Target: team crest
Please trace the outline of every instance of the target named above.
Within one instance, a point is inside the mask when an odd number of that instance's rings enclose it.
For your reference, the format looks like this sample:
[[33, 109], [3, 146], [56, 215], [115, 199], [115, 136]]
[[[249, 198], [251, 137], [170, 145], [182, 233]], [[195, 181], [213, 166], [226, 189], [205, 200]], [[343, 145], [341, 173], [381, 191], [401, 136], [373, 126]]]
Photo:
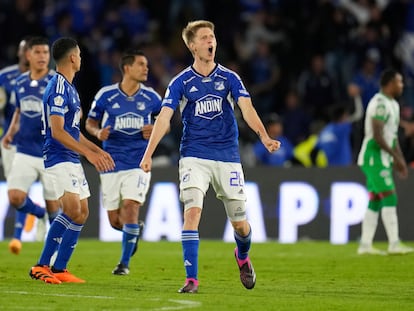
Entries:
[[145, 102], [137, 102], [137, 110], [141, 110], [139, 111], [145, 110], [146, 106], [145, 107]]
[[218, 82], [214, 82], [215, 88], [215, 89], [219, 91], [224, 90], [225, 86], [224, 88], [224, 81], [216, 81]]

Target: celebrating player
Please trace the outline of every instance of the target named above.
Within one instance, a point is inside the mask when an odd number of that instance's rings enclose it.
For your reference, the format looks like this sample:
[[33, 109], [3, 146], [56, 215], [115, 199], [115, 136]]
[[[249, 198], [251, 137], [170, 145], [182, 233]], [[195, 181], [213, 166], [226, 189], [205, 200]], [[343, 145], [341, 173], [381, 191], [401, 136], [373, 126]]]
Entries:
[[194, 58], [193, 64], [181, 72], [170, 82], [163, 101], [161, 111], [156, 121], [146, 150], [140, 165], [145, 172], [151, 171], [152, 162], [151, 158], [159, 142], [168, 129], [175, 109], [179, 106], [184, 127], [180, 148], [179, 174], [180, 182], [180, 197], [184, 205], [184, 221], [182, 234], [183, 259], [186, 272], [186, 281], [179, 293], [194, 293], [198, 291], [198, 259], [199, 237], [198, 228], [202, 212], [204, 196], [211, 183], [218, 198], [223, 201], [227, 216], [233, 226], [236, 243], [235, 256], [240, 273], [241, 282], [249, 290], [255, 286], [256, 276], [248, 254], [251, 242], [251, 228], [246, 216], [244, 180], [238, 145], [238, 130], [234, 112], [236, 102], [240, 108], [244, 119], [251, 129], [255, 131], [269, 152], [277, 151], [281, 142], [271, 139], [268, 135], [252, 104], [250, 96], [237, 74], [214, 61], [217, 45], [213, 23], [201, 20], [191, 22], [183, 29], [182, 36], [184, 41]]
[[111, 273], [117, 275], [124, 275], [129, 274], [129, 264], [130, 258], [136, 249], [142, 227], [138, 221], [139, 209], [144, 202], [150, 181], [150, 173], [140, 169], [139, 164], [148, 142], [153, 126], [154, 115], [158, 114], [161, 108], [161, 97], [151, 88], [147, 87], [142, 83], [147, 80], [148, 72], [148, 60], [141, 51], [133, 50], [127, 50], [122, 56], [120, 62], [120, 69], [123, 75], [122, 82], [102, 88], [96, 95], [86, 122], [86, 130], [103, 142], [103, 149], [113, 156], [116, 166], [115, 171], [100, 174], [104, 207], [107, 211], [109, 220], [112, 227], [123, 232], [122, 245], [122, 255], [119, 263]]

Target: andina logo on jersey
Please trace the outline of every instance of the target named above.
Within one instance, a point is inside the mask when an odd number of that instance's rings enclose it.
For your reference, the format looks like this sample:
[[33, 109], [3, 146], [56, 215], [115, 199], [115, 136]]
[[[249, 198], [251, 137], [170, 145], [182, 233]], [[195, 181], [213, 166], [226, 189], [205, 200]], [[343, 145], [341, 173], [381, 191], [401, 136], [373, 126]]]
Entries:
[[223, 113], [222, 108], [222, 98], [218, 96], [209, 94], [201, 98], [195, 102], [195, 116], [211, 120], [220, 115]]
[[42, 103], [40, 99], [34, 96], [30, 95], [25, 97], [21, 99], [20, 104], [21, 113], [30, 118], [40, 117], [39, 116], [41, 115], [42, 107]]
[[137, 133], [141, 131], [141, 130], [144, 125], [144, 118], [141, 116], [137, 114], [133, 113], [125, 113], [127, 114], [123, 114], [116, 117], [115, 120], [114, 130], [122, 132], [128, 135], [132, 135]]

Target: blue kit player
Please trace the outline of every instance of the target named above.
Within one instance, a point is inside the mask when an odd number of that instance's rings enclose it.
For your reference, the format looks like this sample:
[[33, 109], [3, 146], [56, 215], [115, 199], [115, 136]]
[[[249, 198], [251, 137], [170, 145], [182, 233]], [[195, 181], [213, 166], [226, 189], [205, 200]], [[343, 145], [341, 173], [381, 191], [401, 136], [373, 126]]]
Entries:
[[50, 222], [52, 222], [59, 212], [59, 202], [54, 199], [53, 186], [47, 177], [43, 162], [43, 137], [41, 133], [41, 117], [43, 93], [49, 81], [55, 72], [49, 69], [50, 54], [48, 40], [42, 37], [33, 37], [27, 43], [27, 57], [29, 64], [29, 71], [22, 74], [17, 78], [14, 90], [16, 101], [16, 106], [10, 126], [2, 141], [4, 148], [9, 148], [9, 145], [14, 142], [14, 138], [18, 133], [18, 139], [16, 143], [16, 151], [7, 181], [8, 187], [8, 195], [10, 204], [20, 212], [32, 214], [39, 218], [45, 219], [45, 209], [33, 202], [28, 196], [28, 192], [32, 184], [39, 179], [43, 187], [43, 193]]
[[[0, 72], [0, 108], [3, 112], [3, 132], [0, 138], [1, 140], [8, 129], [12, 119], [16, 104], [15, 101], [15, 95], [13, 90], [18, 76], [25, 72], [29, 69], [29, 64], [26, 57], [27, 43], [27, 39], [24, 39], [19, 43], [17, 57], [18, 55], [18, 63], [4, 68]], [[25, 225], [26, 217], [27, 214], [16, 210], [13, 237], [9, 244], [9, 249], [11, 253], [18, 255], [20, 252], [22, 247], [21, 238], [22, 232]], [[1, 156], [4, 174], [6, 180], [9, 174], [14, 156], [16, 152], [16, 147], [15, 143], [17, 140], [17, 136], [16, 136], [13, 143], [9, 144], [9, 148], [5, 148], [1, 143]]]
[[[80, 49], [75, 39], [64, 37], [55, 41], [52, 46], [52, 53], [57, 72], [49, 82], [44, 93], [42, 111], [42, 132], [44, 136], [43, 155], [44, 163], [48, 176], [53, 182], [55, 198], [61, 201], [62, 207], [62, 213], [57, 216], [49, 229], [41, 255], [36, 265], [31, 268], [29, 274], [31, 278], [53, 284], [68, 283], [83, 283], [86, 281], [68, 272], [67, 266], [75, 248], [84, 225], [89, 214], [88, 203], [87, 199], [90, 195], [89, 188], [80, 159], [79, 155], [83, 155], [99, 171], [108, 171], [114, 169], [114, 163], [110, 155], [84, 137], [80, 131], [81, 111], [80, 99], [77, 91], [72, 83], [76, 73], [80, 70], [81, 64]], [[51, 258], [57, 252], [56, 257], [51, 267]]]
[[179, 173], [180, 183], [180, 198], [184, 205], [184, 219], [182, 235], [183, 260], [186, 273], [186, 281], [179, 293], [194, 293], [198, 291], [198, 260], [199, 238], [198, 228], [202, 212], [204, 197], [210, 184], [212, 185], [218, 198], [223, 202], [227, 216], [233, 227], [237, 246], [234, 252], [242, 284], [249, 290], [255, 286], [256, 276], [248, 254], [251, 242], [251, 228], [246, 215], [244, 176], [241, 164], [238, 143], [238, 129], [234, 111], [236, 103], [241, 110], [244, 119], [252, 130], [256, 133], [269, 152], [275, 152], [280, 146], [280, 142], [269, 137], [253, 106], [249, 93], [236, 73], [215, 62], [217, 44], [214, 32], [214, 24], [208, 21], [200, 20], [191, 22], [183, 29], [182, 38], [195, 59], [193, 64], [181, 72], [170, 82], [163, 100], [161, 112], [156, 120], [147, 148], [140, 165], [144, 171], [150, 171], [152, 166], [152, 156], [158, 144], [169, 128], [171, 119], [176, 108], [180, 109], [183, 127], [180, 149]]
[[140, 207], [144, 203], [150, 182], [150, 173], [144, 171], [139, 167], [139, 163], [145, 151], [153, 126], [154, 117], [161, 111], [161, 96], [151, 88], [143, 84], [148, 78], [148, 62], [146, 56], [139, 50], [127, 50], [121, 57], [119, 66], [123, 76], [122, 81], [102, 88], [96, 95], [86, 122], [86, 130], [103, 142], [103, 149], [111, 155], [115, 162], [115, 171], [100, 174], [104, 207], [107, 211], [109, 221], [112, 227], [123, 232], [122, 243], [122, 255], [119, 263], [111, 273], [118, 275], [124, 275], [129, 274], [129, 262], [131, 257], [136, 249], [142, 227], [142, 223], [138, 221]]

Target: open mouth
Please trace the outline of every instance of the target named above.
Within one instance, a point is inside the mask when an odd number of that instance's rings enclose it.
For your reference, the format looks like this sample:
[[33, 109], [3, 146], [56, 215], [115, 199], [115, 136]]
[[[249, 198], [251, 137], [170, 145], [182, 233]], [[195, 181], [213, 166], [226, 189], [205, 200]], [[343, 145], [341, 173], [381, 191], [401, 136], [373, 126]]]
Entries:
[[213, 51], [213, 47], [209, 47], [208, 49], [209, 53], [212, 53]]

